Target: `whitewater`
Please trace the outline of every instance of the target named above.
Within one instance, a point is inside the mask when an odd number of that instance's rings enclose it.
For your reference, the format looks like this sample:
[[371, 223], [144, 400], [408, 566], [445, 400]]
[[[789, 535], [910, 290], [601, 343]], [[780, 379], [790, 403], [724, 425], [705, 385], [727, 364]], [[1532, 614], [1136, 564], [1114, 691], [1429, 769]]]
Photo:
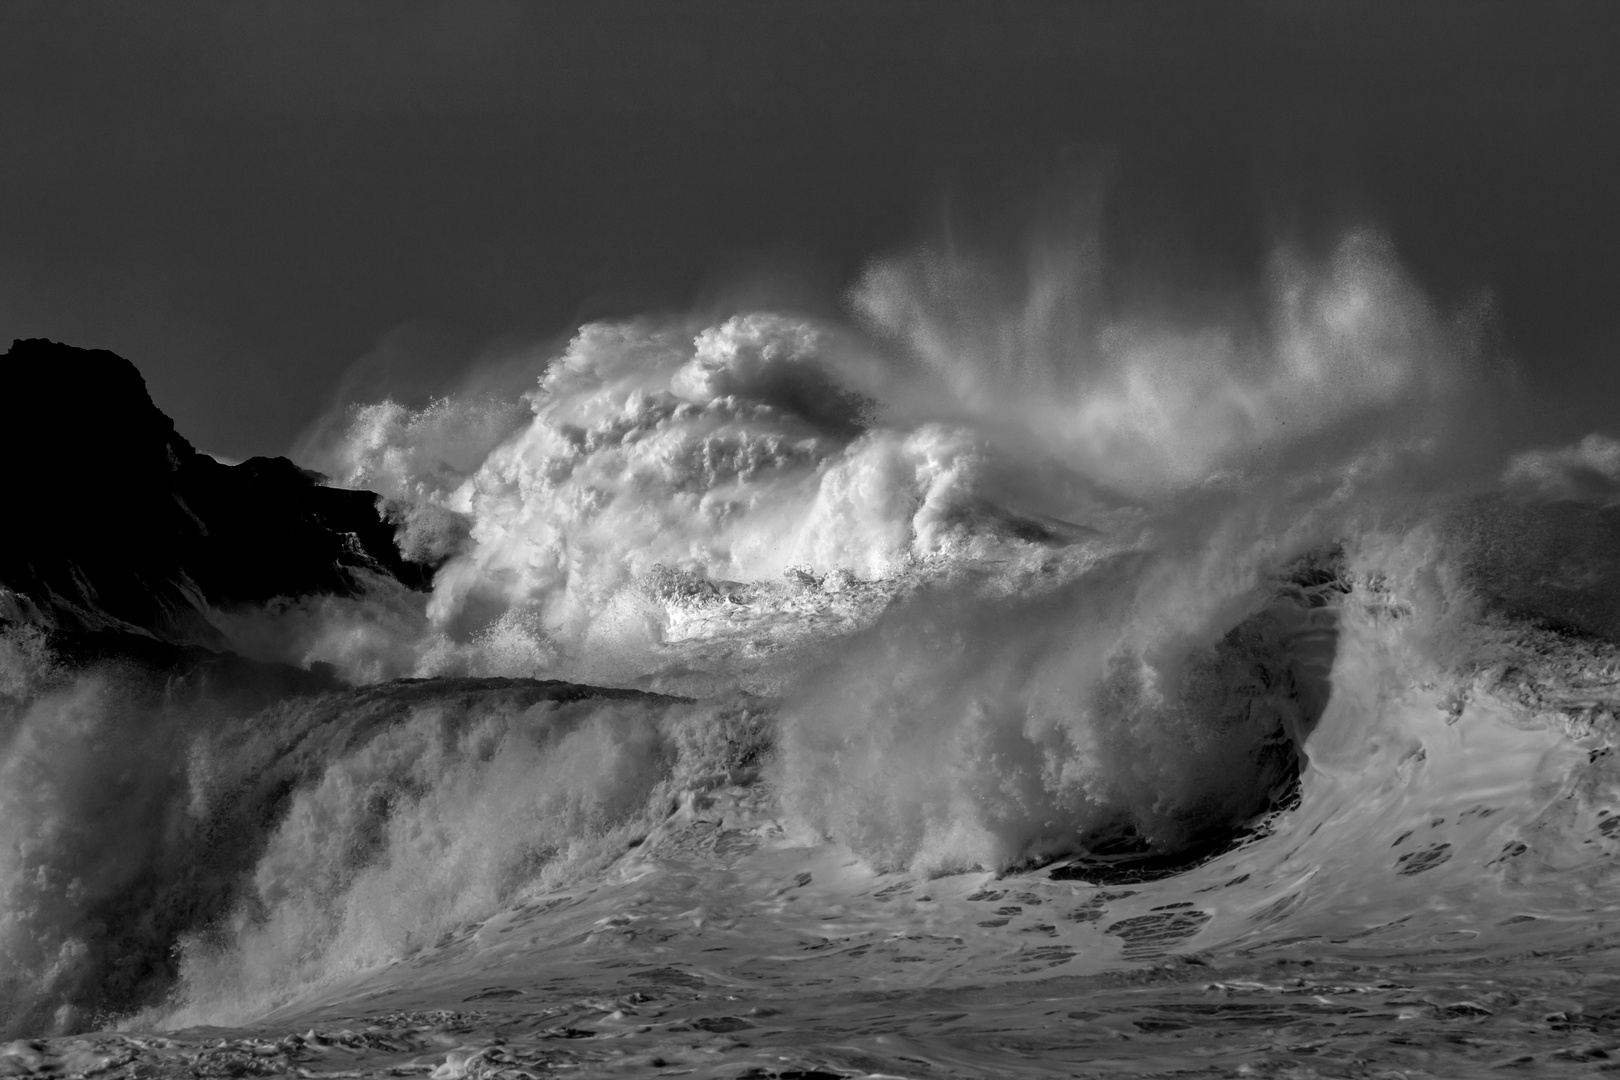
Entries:
[[239, 656], [310, 673], [295, 693], [234, 676], [157, 678], [128, 663], [72, 665], [24, 620], [0, 632], [0, 1024], [0, 1074], [863, 1077], [1586, 1075], [1620, 1054], [1620, 862], [1620, 443], [1598, 432], [1572, 444], [1510, 444], [1502, 432], [1520, 389], [1479, 305], [1446, 311], [1414, 285], [1386, 238], [1360, 230], [1322, 254], [1280, 249], [1257, 300], [1219, 306], [1115, 303], [1094, 245], [1038, 244], [1010, 266], [942, 248], [875, 261], [849, 293], [846, 318], [765, 309], [600, 322], [420, 408], [386, 399], [343, 410], [311, 434], [298, 455], [338, 486], [376, 492], [404, 555], [439, 567], [426, 593], [379, 574], [359, 596], [308, 596], [207, 612]]

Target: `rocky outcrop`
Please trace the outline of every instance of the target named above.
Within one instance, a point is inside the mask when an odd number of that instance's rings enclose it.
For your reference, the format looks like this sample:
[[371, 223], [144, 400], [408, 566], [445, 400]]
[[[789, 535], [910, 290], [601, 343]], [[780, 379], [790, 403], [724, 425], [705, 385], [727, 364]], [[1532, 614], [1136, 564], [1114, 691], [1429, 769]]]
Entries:
[[116, 354], [33, 339], [16, 341], [0, 363], [4, 416], [0, 428], [0, 462], [5, 462], [7, 511], [0, 523], [0, 619], [36, 623], [60, 632], [110, 631], [215, 647], [223, 644], [205, 612], [312, 594], [354, 595], [370, 575], [389, 576], [416, 588], [428, 585], [432, 568], [403, 560], [371, 493], [325, 487], [322, 477], [281, 458], [258, 458], [228, 466], [196, 451], [152, 401], [137, 368]]

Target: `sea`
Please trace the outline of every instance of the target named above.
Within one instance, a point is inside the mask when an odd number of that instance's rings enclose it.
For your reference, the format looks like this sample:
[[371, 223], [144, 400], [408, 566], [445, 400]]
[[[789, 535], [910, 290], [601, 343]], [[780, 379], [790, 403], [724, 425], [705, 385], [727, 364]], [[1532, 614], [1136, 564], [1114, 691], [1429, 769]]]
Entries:
[[270, 700], [221, 678], [161, 680], [126, 663], [66, 664], [40, 629], [16, 623], [0, 632], [0, 1028], [0, 1076], [855, 1077], [1577, 1077], [1620, 1068], [1620, 442], [1600, 432], [1562, 443], [1503, 444], [1519, 383], [1475, 307], [1451, 312], [1423, 295], [1383, 236], [1354, 231], [1324, 255], [1278, 254], [1262, 302], [1233, 310], [1107, 312], [1082, 256], [1045, 251], [1011, 274], [939, 249], [873, 262], [836, 318], [770, 309], [596, 322], [433, 401], [372, 400], [334, 413], [300, 453], [336, 485], [375, 491], [406, 555], [442, 564], [428, 593], [378, 575], [358, 597], [311, 596], [207, 614], [241, 657], [323, 674], [321, 686]]

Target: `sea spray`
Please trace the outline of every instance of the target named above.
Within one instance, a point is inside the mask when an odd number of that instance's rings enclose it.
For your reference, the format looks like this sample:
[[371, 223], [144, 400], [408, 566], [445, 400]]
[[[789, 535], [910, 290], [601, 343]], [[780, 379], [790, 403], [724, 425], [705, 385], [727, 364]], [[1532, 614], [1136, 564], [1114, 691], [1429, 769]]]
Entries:
[[[1246, 942], [1280, 924], [1396, 908], [1417, 872], [1453, 881], [1447, 862], [1488, 827], [1386, 857], [1423, 805], [1454, 815], [1496, 798], [1513, 828], [1569, 846], [1610, 789], [1594, 778], [1578, 808], [1554, 812], [1547, 801], [1578, 765], [1561, 732], [1518, 724], [1498, 668], [1525, 640], [1493, 624], [1495, 605], [1597, 581], [1554, 578], [1536, 530], [1502, 523], [1575, 515], [1606, 536], [1603, 440], [1519, 458], [1506, 472], [1524, 517], [1497, 516], [1475, 405], [1497, 386], [1464, 319], [1447, 318], [1421, 297], [1379, 239], [1356, 233], [1320, 265], [1279, 255], [1266, 303], [1213, 324], [1109, 312], [1084, 256], [1038, 259], [1011, 283], [942, 255], [877, 263], [854, 291], [858, 326], [770, 311], [703, 321], [648, 319], [584, 326], [519, 399], [447, 398], [416, 412], [386, 401], [361, 408], [322, 465], [341, 482], [377, 490], [406, 550], [447, 561], [426, 597], [378, 575], [358, 597], [305, 597], [209, 613], [237, 649], [327, 681], [271, 706], [232, 697], [229, 678], [202, 693], [122, 667], [68, 673], [38, 636], [5, 639], [5, 1010], [13, 1031], [72, 1030], [141, 1008], [139, 1023], [239, 1022], [409, 956], [549, 890], [583, 881], [607, 889], [624, 853], [638, 850], [636, 873], [680, 851], [694, 793], [744, 790], [753, 828], [902, 877], [1027, 870], [1057, 861], [1073, 881], [1098, 868], [1185, 867], [1226, 850], [1232, 891], [1176, 924], [1185, 933]], [[529, 681], [547, 675], [703, 695], [698, 702]], [[1401, 879], [1363, 897], [1344, 870]], [[1443, 776], [1442, 759], [1473, 768], [1479, 784]], [[1510, 792], [1513, 768], [1535, 788]]]
[[[415, 412], [391, 401], [360, 407], [317, 464], [339, 482], [379, 490], [407, 548], [449, 557], [425, 606], [391, 595], [240, 613], [228, 631], [259, 657], [334, 664], [352, 678], [448, 674], [548, 675], [701, 692], [733, 686], [778, 693], [829, 641], [868, 624], [887, 597], [957, 573], [1018, 574], [1064, 547], [1199, 544], [1229, 516], [1243, 529], [1289, 531], [1298, 517], [1378, 513], [1379, 490], [1432, 491], [1479, 472], [1479, 402], [1490, 398], [1500, 374], [1480, 354], [1472, 316], [1441, 314], [1407, 278], [1385, 239], [1355, 231], [1322, 261], [1280, 250], [1261, 300], [1201, 321], [1104, 303], [1096, 245], [1070, 237], [1010, 277], [966, 256], [930, 254], [877, 261], [851, 293], [857, 325], [774, 312], [751, 312], [708, 323], [672, 318], [589, 324], [535, 374], [534, 388], [519, 401], [448, 397]], [[708, 583], [731, 600], [691, 634], [681, 626], [692, 608], [668, 603], [644, 584], [667, 569]], [[804, 578], [832, 584], [812, 606], [791, 586]]]
[[755, 767], [770, 741], [761, 706], [744, 700], [706, 704], [556, 683], [492, 680], [383, 683], [365, 689], [298, 695], [266, 708], [229, 686], [190, 686], [125, 663], [66, 675], [10, 707], [0, 770], [4, 794], [1, 1017], [9, 1031], [76, 1030], [169, 997], [214, 1017], [266, 1008], [298, 990], [407, 955], [530, 889], [565, 883], [610, 863], [694, 791]]

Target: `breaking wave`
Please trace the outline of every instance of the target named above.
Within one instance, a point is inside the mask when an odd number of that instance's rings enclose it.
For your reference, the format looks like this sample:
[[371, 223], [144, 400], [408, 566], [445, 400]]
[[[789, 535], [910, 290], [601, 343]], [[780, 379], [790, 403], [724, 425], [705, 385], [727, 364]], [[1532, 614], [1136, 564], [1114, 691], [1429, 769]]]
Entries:
[[[1262, 300], [1213, 320], [1109, 310], [1087, 245], [1036, 252], [1016, 275], [939, 252], [875, 263], [851, 292], [851, 324], [764, 311], [705, 322], [651, 318], [584, 326], [518, 401], [471, 393], [412, 408], [391, 400], [361, 405], [314, 444], [333, 482], [378, 491], [407, 554], [444, 561], [427, 597], [381, 579], [360, 599], [317, 598], [215, 615], [244, 656], [335, 670], [350, 686], [273, 703], [120, 669], [68, 673], [20, 629], [1, 642], [0, 1006], [11, 1029], [74, 1028], [144, 1007], [174, 1023], [251, 1018], [309, 987], [402, 958], [525, 897], [604, 871], [706, 791], [743, 783], [767, 792], [777, 827], [846, 845], [873, 866], [922, 874], [1017, 869], [1078, 857], [1126, 866], [1206, 857], [1261, 831], [1325, 767], [1356, 792], [1385, 782], [1387, 745], [1417, 738], [1375, 700], [1381, 686], [1465, 687], [1500, 640], [1486, 612], [1523, 579], [1479, 497], [1603, 505], [1613, 495], [1614, 447], [1603, 438], [1505, 460], [1478, 422], [1506, 376], [1481, 354], [1473, 315], [1448, 316], [1422, 297], [1379, 236], [1356, 232], [1322, 261], [1279, 253]], [[546, 679], [637, 688], [594, 692]]]
[[340, 483], [381, 492], [406, 550], [447, 559], [425, 609], [404, 597], [322, 602], [232, 622], [235, 640], [261, 657], [331, 662], [354, 678], [548, 672], [646, 685], [780, 689], [819, 645], [866, 624], [893, 599], [925, 584], [981, 574], [1042, 590], [1036, 575], [1072, 577], [1109, 553], [1190, 550], [1212, 540], [1223, 584], [1191, 586], [1179, 602], [1195, 624], [1284, 558], [1450, 473], [1471, 441], [1465, 418], [1495, 375], [1478, 357], [1469, 318], [1443, 318], [1407, 280], [1383, 239], [1358, 232], [1317, 267], [1286, 253], [1275, 258], [1265, 299], [1213, 326], [1102, 313], [1093, 268], [1078, 256], [1035, 258], [1015, 289], [969, 261], [932, 254], [874, 264], [851, 294], [857, 326], [773, 313], [746, 313], [707, 326], [673, 318], [590, 325], [536, 371], [537, 386], [518, 403], [475, 394], [411, 409], [391, 400], [354, 408], [345, 428], [316, 441], [318, 464]]

